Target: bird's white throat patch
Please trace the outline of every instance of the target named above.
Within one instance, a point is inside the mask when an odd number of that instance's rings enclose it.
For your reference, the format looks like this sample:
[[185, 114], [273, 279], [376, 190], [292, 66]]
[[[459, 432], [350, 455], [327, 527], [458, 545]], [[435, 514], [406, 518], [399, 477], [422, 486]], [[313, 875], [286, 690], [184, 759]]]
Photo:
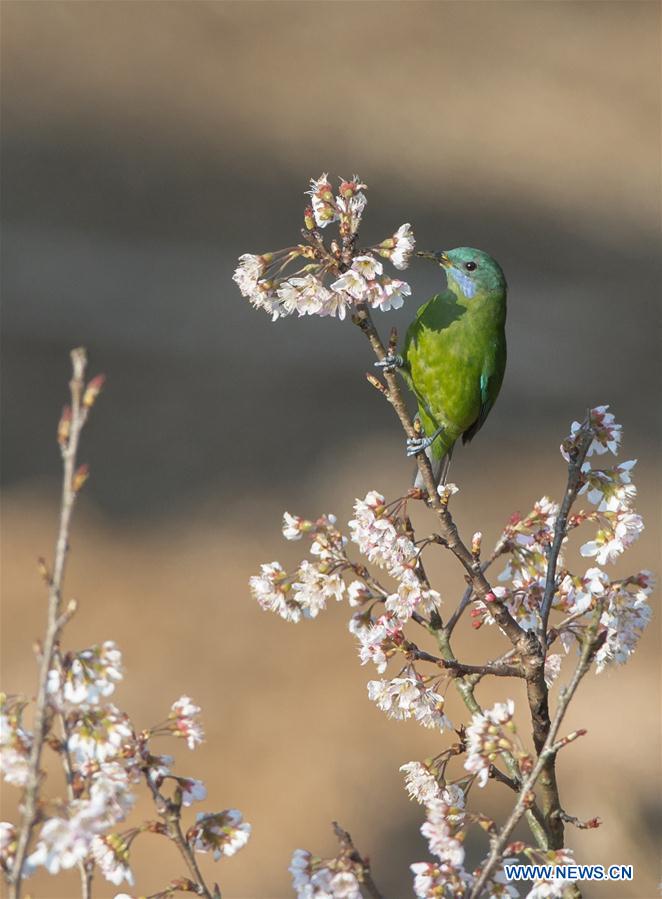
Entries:
[[463, 294], [468, 299], [473, 298], [476, 292], [477, 286], [475, 282], [472, 278], [465, 274], [457, 268], [453, 268], [451, 271], [452, 278], [456, 282]]

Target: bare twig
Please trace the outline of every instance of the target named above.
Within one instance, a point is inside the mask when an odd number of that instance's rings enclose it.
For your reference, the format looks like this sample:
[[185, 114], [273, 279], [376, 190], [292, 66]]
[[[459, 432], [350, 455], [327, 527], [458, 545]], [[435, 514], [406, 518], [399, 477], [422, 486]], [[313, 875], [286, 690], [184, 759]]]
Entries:
[[362, 894], [371, 899], [383, 899], [383, 895], [377, 887], [372, 877], [370, 866], [367, 858], [362, 857], [356, 848], [349, 833], [342, 828], [337, 822], [332, 822], [334, 832], [341, 845], [343, 851], [349, 859], [359, 866], [361, 873], [360, 881]]
[[42, 649], [33, 731], [33, 741], [29, 758], [29, 770], [21, 809], [22, 817], [18, 833], [16, 853], [10, 876], [10, 899], [19, 899], [24, 866], [33, 830], [39, 816], [39, 798], [42, 775], [40, 766], [43, 747], [50, 723], [50, 710], [48, 702], [47, 683], [61, 629], [68, 616], [61, 616], [62, 592], [69, 541], [71, 520], [77, 494], [85, 475], [76, 469], [77, 454], [81, 432], [86, 420], [89, 407], [93, 401], [86, 402], [84, 392], [84, 378], [87, 360], [85, 350], [79, 347], [71, 352], [72, 376], [70, 383], [71, 407], [63, 413], [58, 434], [63, 462], [63, 476], [59, 524], [53, 569], [49, 577], [47, 630]]

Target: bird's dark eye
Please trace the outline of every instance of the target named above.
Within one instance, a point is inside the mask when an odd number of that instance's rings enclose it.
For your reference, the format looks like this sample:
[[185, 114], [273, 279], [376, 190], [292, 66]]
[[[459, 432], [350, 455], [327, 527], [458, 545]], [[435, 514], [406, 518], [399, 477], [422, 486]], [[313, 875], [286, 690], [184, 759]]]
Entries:
[[465, 268], [467, 271], [471, 271], [475, 270], [477, 266], [475, 262], [474, 261], [470, 261], [466, 263], [465, 264]]

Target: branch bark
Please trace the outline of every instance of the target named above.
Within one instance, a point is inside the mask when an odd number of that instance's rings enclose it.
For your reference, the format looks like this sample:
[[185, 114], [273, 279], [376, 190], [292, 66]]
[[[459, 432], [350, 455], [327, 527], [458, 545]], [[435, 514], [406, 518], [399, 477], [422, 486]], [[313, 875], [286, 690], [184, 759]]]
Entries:
[[378, 888], [373, 880], [369, 863], [357, 850], [349, 833], [342, 828], [338, 823], [334, 821], [333, 826], [334, 832], [340, 843], [343, 850], [352, 861], [359, 865], [362, 877], [361, 882], [361, 891], [369, 899], [384, 899], [383, 895]]
[[557, 741], [557, 736], [569, 704], [575, 693], [582, 679], [589, 669], [598, 642], [596, 636], [601, 609], [598, 609], [593, 623], [587, 632], [584, 642], [580, 659], [569, 685], [561, 691], [558, 706], [545, 743], [541, 750], [537, 761], [529, 775], [524, 779], [516, 804], [508, 820], [494, 841], [486, 862], [470, 894], [469, 899], [477, 899], [497, 866], [508, 843], [510, 836], [530, 804], [532, 791], [544, 771], [547, 760], [557, 754], [560, 749], [582, 732], [578, 733]]
[[72, 375], [70, 383], [71, 407], [66, 434], [61, 433], [61, 446], [63, 465], [63, 476], [58, 534], [56, 540], [53, 570], [49, 578], [47, 630], [43, 644], [33, 729], [33, 741], [29, 758], [29, 772], [22, 805], [22, 818], [18, 833], [16, 853], [10, 877], [10, 899], [20, 899], [23, 870], [33, 831], [39, 815], [39, 800], [42, 775], [40, 766], [43, 748], [51, 717], [47, 693], [47, 682], [62, 627], [68, 616], [61, 616], [62, 593], [69, 543], [70, 526], [77, 493], [75, 482], [77, 454], [81, 432], [86, 420], [88, 408], [83, 404], [84, 378], [87, 361], [84, 349], [78, 348], [71, 351]]

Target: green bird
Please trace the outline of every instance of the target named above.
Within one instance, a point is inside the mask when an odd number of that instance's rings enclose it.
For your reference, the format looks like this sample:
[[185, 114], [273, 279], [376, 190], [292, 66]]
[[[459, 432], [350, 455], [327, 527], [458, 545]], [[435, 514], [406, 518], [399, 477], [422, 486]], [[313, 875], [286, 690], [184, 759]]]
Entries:
[[447, 289], [433, 297], [419, 309], [407, 332], [402, 356], [390, 354], [378, 365], [388, 370], [399, 370], [417, 399], [419, 418], [424, 437], [408, 440], [407, 454], [412, 456], [425, 451], [431, 461], [436, 482], [445, 483], [454, 446], [461, 435], [463, 444], [469, 442], [482, 427], [499, 393], [504, 375], [507, 357], [505, 330], [507, 285], [502, 269], [488, 253], [474, 248], [460, 247], [448, 251], [417, 254], [434, 260], [446, 271]]

